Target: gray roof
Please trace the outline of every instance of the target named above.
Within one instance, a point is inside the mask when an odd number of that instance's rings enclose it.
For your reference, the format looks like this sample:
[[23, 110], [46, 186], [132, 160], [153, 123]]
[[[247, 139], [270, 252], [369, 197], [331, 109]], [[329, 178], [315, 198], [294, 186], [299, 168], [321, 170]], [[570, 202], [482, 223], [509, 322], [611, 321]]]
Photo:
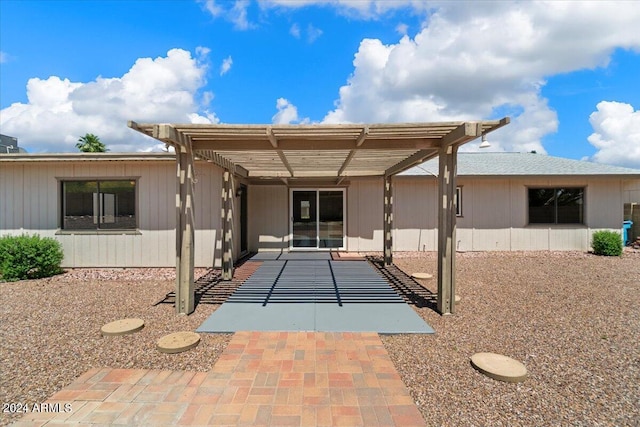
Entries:
[[[634, 169], [597, 163], [549, 156], [541, 154], [525, 153], [458, 153], [458, 176], [465, 176], [573, 176], [633, 176], [640, 177], [640, 169]], [[399, 175], [438, 175], [438, 158], [434, 158], [404, 172]]]

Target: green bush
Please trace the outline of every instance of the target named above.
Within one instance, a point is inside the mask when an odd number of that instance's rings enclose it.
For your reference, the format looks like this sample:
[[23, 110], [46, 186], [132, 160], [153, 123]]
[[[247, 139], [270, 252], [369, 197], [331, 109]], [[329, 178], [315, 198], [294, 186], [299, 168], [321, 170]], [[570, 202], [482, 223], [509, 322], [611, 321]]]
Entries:
[[623, 251], [622, 238], [620, 233], [609, 231], [598, 231], [593, 233], [592, 245], [595, 255], [614, 256], [620, 256]]
[[62, 272], [60, 265], [63, 258], [62, 248], [59, 242], [51, 238], [42, 238], [37, 234], [31, 236], [24, 234], [19, 236], [4, 236], [0, 238], [0, 279], [8, 281], [48, 277]]

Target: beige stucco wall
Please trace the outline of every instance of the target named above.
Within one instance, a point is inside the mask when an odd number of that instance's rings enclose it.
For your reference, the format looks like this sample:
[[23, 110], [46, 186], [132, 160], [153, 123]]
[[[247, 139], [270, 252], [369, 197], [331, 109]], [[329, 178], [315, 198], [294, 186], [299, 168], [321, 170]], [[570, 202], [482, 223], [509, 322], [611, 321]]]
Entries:
[[[105, 161], [101, 162], [3, 162], [0, 166], [0, 234], [38, 233], [42, 236], [53, 237], [61, 242], [65, 255], [63, 267], [175, 267], [175, 227], [176, 219], [175, 196], [176, 182], [175, 163], [171, 161]], [[138, 178], [137, 199], [138, 233], [126, 234], [69, 233], [59, 231], [60, 203], [60, 190], [59, 179], [84, 178]], [[195, 266], [210, 267], [214, 262], [220, 264], [219, 249], [214, 253], [214, 247], [222, 247], [219, 241], [220, 219], [221, 172], [218, 167], [204, 162], [196, 162], [195, 169], [197, 182], [195, 186]]]

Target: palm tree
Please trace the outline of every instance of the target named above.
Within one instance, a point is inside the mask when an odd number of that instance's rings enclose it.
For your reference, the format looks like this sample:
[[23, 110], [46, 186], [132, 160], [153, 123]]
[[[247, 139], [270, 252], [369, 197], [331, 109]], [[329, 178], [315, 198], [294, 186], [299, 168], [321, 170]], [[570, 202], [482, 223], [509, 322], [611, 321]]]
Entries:
[[104, 143], [101, 142], [99, 137], [88, 132], [85, 136], [80, 137], [76, 146], [81, 152], [104, 152], [108, 151]]

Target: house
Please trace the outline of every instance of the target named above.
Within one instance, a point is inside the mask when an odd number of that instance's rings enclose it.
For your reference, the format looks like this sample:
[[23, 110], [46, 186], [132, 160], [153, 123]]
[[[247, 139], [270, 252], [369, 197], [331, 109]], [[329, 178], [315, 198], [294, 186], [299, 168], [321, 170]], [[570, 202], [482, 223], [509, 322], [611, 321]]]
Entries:
[[[454, 251], [588, 250], [593, 230], [621, 230], [624, 203], [640, 202], [640, 170], [636, 170], [529, 153], [457, 153], [458, 146], [509, 123], [505, 120], [436, 124], [297, 126], [221, 125], [161, 125], [129, 123], [131, 127], [176, 147], [178, 153], [144, 153], [5, 154], [0, 156], [0, 234], [36, 233], [58, 239], [64, 248], [64, 267], [182, 267], [183, 274], [194, 267], [222, 266], [228, 277], [232, 273], [233, 261], [246, 252], [293, 250], [385, 251], [385, 261], [390, 263], [392, 251], [437, 251], [450, 254]], [[449, 230], [439, 237], [437, 229]], [[194, 280], [184, 277], [182, 283]]]

